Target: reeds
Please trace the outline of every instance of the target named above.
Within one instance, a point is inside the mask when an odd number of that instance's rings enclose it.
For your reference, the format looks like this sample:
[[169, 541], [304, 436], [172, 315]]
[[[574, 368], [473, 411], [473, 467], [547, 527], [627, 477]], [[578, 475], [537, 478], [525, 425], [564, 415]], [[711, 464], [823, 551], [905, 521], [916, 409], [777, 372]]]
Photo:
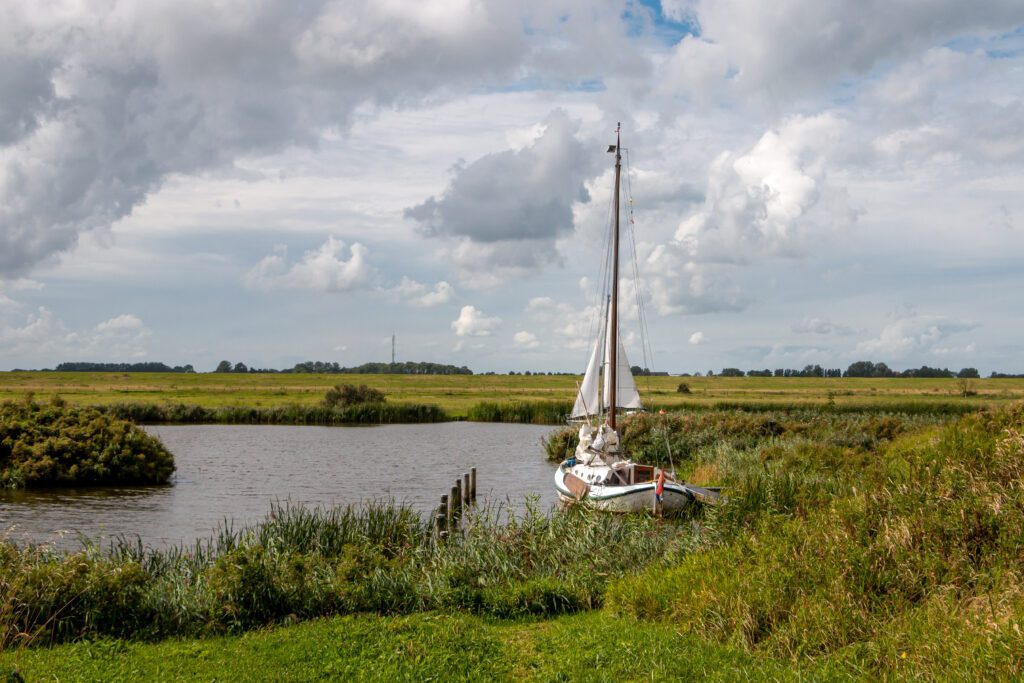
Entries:
[[467, 412], [467, 421], [487, 422], [555, 425], [564, 423], [572, 408], [572, 404], [567, 402], [519, 401], [509, 401], [505, 402], [482, 402], [471, 406]]
[[192, 545], [161, 550], [147, 549], [137, 540], [120, 538], [105, 553], [91, 546], [79, 553], [62, 556], [40, 548], [0, 545], [0, 647], [46, 643], [103, 635], [147, 639], [240, 631], [272, 623], [355, 612], [394, 614], [425, 610], [468, 610], [498, 616], [563, 613], [600, 606], [607, 579], [633, 571], [661, 557], [673, 540], [691, 529], [646, 518], [589, 515], [579, 509], [542, 515], [533, 504], [521, 518], [492, 507], [472, 511], [463, 522], [464, 530], [441, 543], [431, 535], [431, 526], [409, 508], [388, 503], [329, 509], [311, 509], [286, 503], [274, 505], [265, 522], [236, 530], [226, 521], [215, 536]]
[[140, 424], [226, 424], [303, 425], [326, 426], [352, 424], [398, 424], [443, 422], [451, 418], [437, 406], [426, 404], [378, 403], [363, 403], [339, 407], [320, 405], [291, 405], [275, 407], [250, 407], [228, 406], [211, 408], [196, 405], [168, 404], [117, 403], [97, 408], [104, 413]]

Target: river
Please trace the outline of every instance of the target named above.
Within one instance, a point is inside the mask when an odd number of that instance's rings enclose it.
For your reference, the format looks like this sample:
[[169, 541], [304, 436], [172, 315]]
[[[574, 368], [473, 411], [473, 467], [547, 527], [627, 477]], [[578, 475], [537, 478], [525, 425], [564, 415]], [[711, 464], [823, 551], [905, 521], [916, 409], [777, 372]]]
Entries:
[[153, 548], [189, 543], [208, 536], [227, 519], [237, 527], [263, 520], [275, 501], [317, 506], [357, 504], [373, 500], [390, 500], [407, 504], [424, 513], [433, 508], [461, 474], [476, 466], [478, 471], [478, 498], [485, 504], [505, 504], [521, 510], [528, 496], [537, 496], [540, 508], [546, 510], [556, 501], [552, 480], [554, 466], [546, 461], [540, 439], [554, 428], [544, 426], [457, 422], [453, 423], [359, 427], [253, 426], [215, 425], [181, 426], [147, 426], [146, 431], [159, 437], [174, 455], [178, 468], [171, 486], [0, 492], [0, 536], [17, 543], [47, 543], [68, 551], [80, 548], [84, 537], [102, 545], [117, 535], [137, 536]]

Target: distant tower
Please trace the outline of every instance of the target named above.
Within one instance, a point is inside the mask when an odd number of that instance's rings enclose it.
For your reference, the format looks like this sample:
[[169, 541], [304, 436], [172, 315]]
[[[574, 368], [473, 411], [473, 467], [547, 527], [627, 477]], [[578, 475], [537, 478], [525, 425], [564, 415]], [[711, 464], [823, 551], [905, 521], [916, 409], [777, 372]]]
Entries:
[[395, 358], [395, 335], [393, 332], [392, 337], [392, 345], [391, 364], [394, 365], [396, 361]]

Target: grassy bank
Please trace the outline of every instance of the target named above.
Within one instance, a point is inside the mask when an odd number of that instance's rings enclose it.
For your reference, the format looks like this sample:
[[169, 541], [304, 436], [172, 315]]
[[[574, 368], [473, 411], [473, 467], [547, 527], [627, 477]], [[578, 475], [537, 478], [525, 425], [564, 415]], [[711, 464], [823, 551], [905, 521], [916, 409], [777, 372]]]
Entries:
[[[580, 377], [536, 375], [368, 375], [117, 373], [22, 373], [0, 372], [0, 399], [21, 399], [28, 391], [42, 397], [58, 394], [71, 404], [106, 405], [122, 403], [197, 405], [203, 407], [279, 408], [292, 405], [311, 406], [319, 403], [334, 384], [345, 383], [365, 384], [383, 391], [391, 404], [435, 405], [455, 419], [465, 418], [474, 406], [485, 403], [527, 402], [564, 403], [572, 400]], [[940, 379], [657, 377], [638, 377], [637, 382], [648, 410], [741, 405], [746, 408], [821, 407], [897, 410], [897, 404], [923, 406], [954, 404], [974, 408], [1003, 405], [1024, 398], [1024, 379], [970, 379], [971, 395], [964, 397], [958, 379]], [[680, 383], [686, 383], [689, 393], [677, 392]]]
[[[697, 444], [683, 465], [690, 480], [724, 485], [729, 503], [683, 523], [573, 512], [548, 516], [534, 514], [510, 523], [485, 516], [447, 546], [429, 543], [421, 523], [393, 508], [333, 513], [340, 518], [285, 509], [256, 529], [230, 534], [188, 551], [154, 553], [123, 545], [111, 555], [52, 557], [7, 547], [1, 594], [26, 595], [0, 609], [1, 615], [22, 615], [23, 622], [8, 621], [8, 645], [89, 638], [89, 643], [8, 652], [0, 660], [37, 678], [68, 671], [79, 662], [86, 678], [137, 671], [158, 677], [238, 678], [277, 671], [279, 679], [427, 677], [570, 680], [704, 677], [715, 680], [782, 679], [908, 679], [1011, 680], [1022, 676], [1024, 644], [1024, 552], [1024, 404], [945, 420], [926, 415], [791, 415], [762, 435], [764, 414], [708, 413], [683, 416], [680, 429], [719, 435]], [[135, 641], [178, 634], [200, 639], [143, 645]], [[115, 568], [133, 590], [119, 587], [111, 597], [97, 591], [112, 585]], [[48, 593], [55, 576], [92, 577]], [[266, 631], [262, 627], [346, 613], [341, 617]], [[21, 607], [42, 604], [61, 610], [56, 616]], [[67, 569], [67, 562], [95, 562], [95, 569]]]

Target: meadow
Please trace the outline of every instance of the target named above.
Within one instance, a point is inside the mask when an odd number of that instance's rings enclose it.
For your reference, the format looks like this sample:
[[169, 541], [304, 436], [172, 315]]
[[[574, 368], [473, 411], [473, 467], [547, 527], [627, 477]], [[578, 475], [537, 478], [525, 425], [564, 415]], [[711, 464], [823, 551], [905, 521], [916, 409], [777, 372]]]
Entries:
[[[435, 405], [453, 419], [466, 419], [479, 404], [521, 402], [571, 403], [579, 377], [570, 375], [394, 375], [236, 374], [0, 372], [0, 401], [23, 398], [29, 391], [42, 400], [55, 394], [72, 404], [107, 405], [123, 403], [193, 405], [202, 407], [280, 408], [290, 406], [316, 406], [332, 386], [343, 383], [366, 384], [385, 393], [390, 404]], [[661, 377], [637, 377], [638, 386], [649, 410], [705, 409], [714, 407], [779, 408], [832, 406], [851, 409], [899, 410], [911, 405], [941, 409], [945, 406], [993, 407], [1024, 399], [1024, 379], [810, 378]], [[686, 384], [690, 393], [679, 393], [679, 385]]]

